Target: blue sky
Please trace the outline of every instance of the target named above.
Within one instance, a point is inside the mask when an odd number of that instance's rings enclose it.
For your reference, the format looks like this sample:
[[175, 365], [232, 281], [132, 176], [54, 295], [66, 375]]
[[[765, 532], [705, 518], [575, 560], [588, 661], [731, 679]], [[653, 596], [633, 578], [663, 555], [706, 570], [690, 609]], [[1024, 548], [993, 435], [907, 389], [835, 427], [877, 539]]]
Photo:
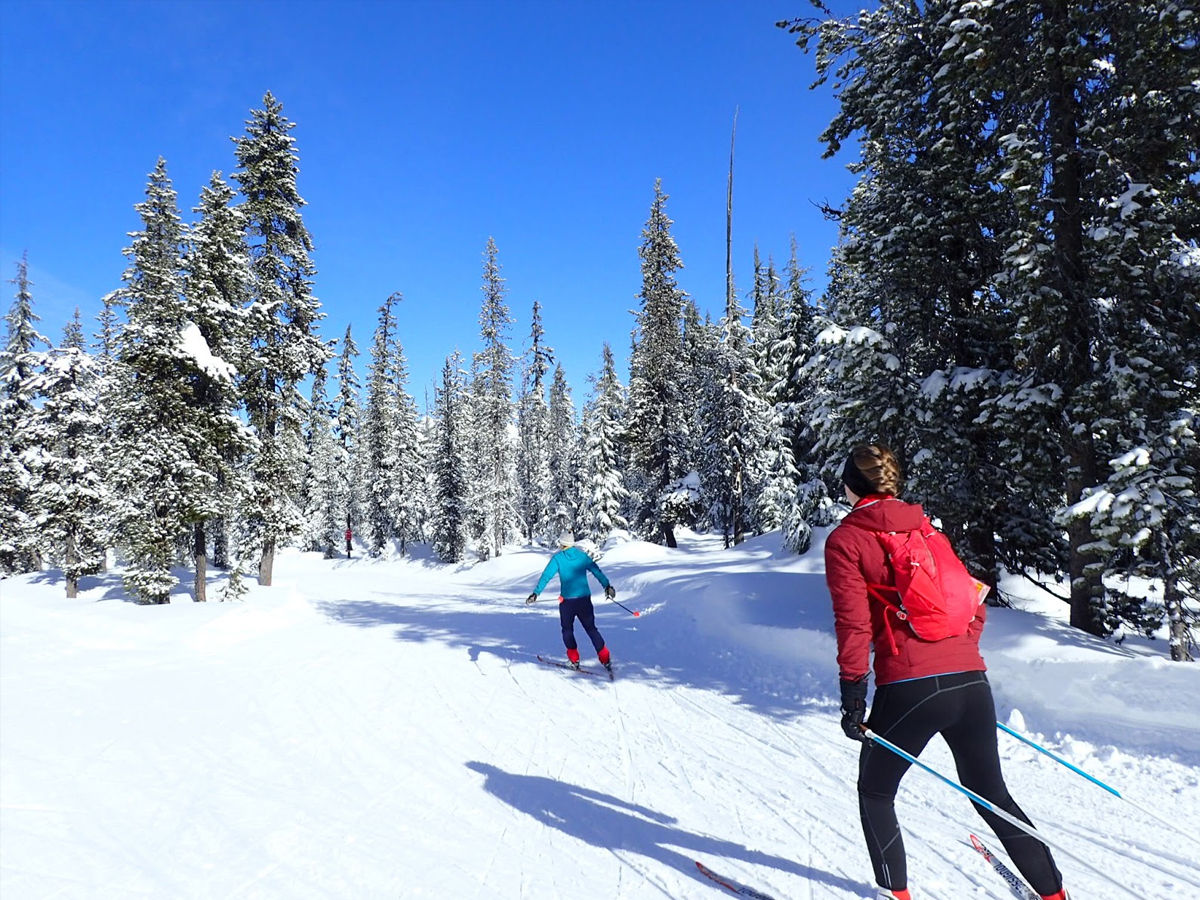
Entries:
[[[527, 346], [532, 303], [541, 303], [545, 333], [581, 403], [605, 341], [613, 345], [624, 380], [640, 274], [637, 250], [657, 177], [662, 179], [684, 265], [679, 284], [716, 318], [723, 308], [726, 183], [731, 122], [738, 108], [734, 217], [734, 270], [740, 292], [750, 288], [753, 247], [784, 265], [792, 234], [819, 290], [836, 233], [814, 204], [841, 201], [851, 186], [846, 156], [823, 161], [817, 136], [835, 112], [829, 88], [809, 91], [814, 65], [773, 22], [810, 13], [807, 0], [483, 2], [148, 0], [3, 1], [0, 7], [0, 250], [7, 311], [17, 259], [27, 251], [40, 328], [54, 342], [77, 305], [90, 332], [103, 295], [120, 285], [128, 233], [141, 225], [135, 211], [158, 155], [165, 157], [186, 222], [211, 171], [234, 169], [232, 141], [269, 89], [296, 126], [305, 221], [314, 239], [323, 336], [340, 338], [349, 323], [365, 356], [379, 305], [394, 290], [405, 296], [397, 315], [419, 405], [449, 352], [477, 350], [482, 256], [489, 235], [495, 239], [514, 319], [509, 344], [516, 353]], [[834, 11], [847, 14], [860, 4], [835, 1]]]

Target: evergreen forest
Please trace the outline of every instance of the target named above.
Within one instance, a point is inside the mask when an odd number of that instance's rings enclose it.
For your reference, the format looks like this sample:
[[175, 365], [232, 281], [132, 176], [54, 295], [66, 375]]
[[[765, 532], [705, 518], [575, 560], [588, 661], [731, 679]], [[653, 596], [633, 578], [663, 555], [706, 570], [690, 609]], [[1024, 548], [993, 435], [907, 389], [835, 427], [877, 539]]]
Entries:
[[[480, 253], [482, 298], [473, 353], [448, 352], [427, 410], [412, 396], [396, 293], [380, 300], [376, 320], [326, 336], [299, 183], [301, 152], [281, 101], [268, 92], [234, 141], [229, 177], [215, 172], [186, 215], [163, 158], [149, 175], [122, 274], [91, 328], [77, 315], [55, 341], [39, 333], [35, 287], [19, 263], [0, 361], [0, 572], [57, 571], [72, 597], [81, 579], [119, 559], [130, 591], [144, 604], [164, 603], [187, 571], [195, 601], [242, 597], [248, 577], [270, 585], [276, 552], [285, 546], [340, 556], [348, 529], [369, 554], [402, 553], [422, 543], [448, 564], [491, 558], [516, 542], [548, 543], [565, 530], [600, 544], [619, 531], [674, 547], [679, 528], [722, 534], [727, 546], [776, 529], [797, 554], [842, 513], [841, 464], [855, 443], [885, 442], [906, 462], [905, 498], [926, 506], [975, 575], [995, 587], [1006, 572], [1044, 583], [1070, 606], [1071, 625], [1097, 636], [1166, 633], [1172, 659], [1191, 660], [1200, 605], [1200, 435], [1200, 26], [1194, 12], [1175, 0], [889, 0], [846, 20], [814, 2], [813, 15], [777, 23], [815, 63], [816, 83], [837, 96], [838, 113], [818, 137], [827, 156], [849, 156], [857, 181], [850, 195], [822, 210], [840, 230], [819, 295], [796, 259], [752, 258], [749, 284], [735, 285], [729, 262], [724, 309], [715, 321], [682, 288], [666, 183], [647, 184], [648, 212], [637, 244], [642, 283], [632, 321], [596, 345], [597, 370], [573, 385], [557, 361], [536, 302], [518, 334], [500, 248], [490, 239]], [[206, 596], [209, 567], [225, 572], [217, 598]], [[630, 348], [628, 371], [618, 371], [612, 345]]]

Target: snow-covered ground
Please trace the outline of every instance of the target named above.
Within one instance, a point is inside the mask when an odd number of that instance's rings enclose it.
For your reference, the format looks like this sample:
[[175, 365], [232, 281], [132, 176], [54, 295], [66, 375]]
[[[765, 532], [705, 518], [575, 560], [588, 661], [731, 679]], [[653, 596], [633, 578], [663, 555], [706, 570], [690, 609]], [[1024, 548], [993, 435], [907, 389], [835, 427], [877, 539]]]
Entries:
[[[74, 898], [717, 898], [726, 892], [697, 874], [694, 859], [777, 898], [862, 898], [873, 890], [854, 794], [857, 749], [838, 729], [832, 624], [819, 544], [803, 558], [787, 554], [772, 534], [727, 551], [711, 538], [689, 535], [676, 551], [633, 541], [610, 544], [600, 562], [637, 618], [597, 596], [598, 621], [618, 664], [615, 683], [540, 665], [535, 654], [562, 655], [552, 590], [532, 609], [523, 604], [548, 554], [520, 549], [475, 566], [447, 567], [427, 559], [325, 560], [314, 554], [284, 553], [276, 562], [276, 586], [252, 589], [245, 602], [140, 606], [128, 602], [116, 575], [85, 579], [79, 599], [67, 600], [53, 573], [5, 580], [0, 588], [0, 892], [3, 899]], [[1200, 666], [1168, 663], [1165, 643], [1131, 638], [1118, 647], [1068, 629], [1059, 602], [1026, 600], [1022, 609], [992, 611], [983, 645], [1002, 718], [1193, 836], [1200, 832]], [[999, 740], [1011, 791], [1037, 824], [1073, 855], [1057, 857], [1076, 899], [1200, 897], [1199, 845], [1003, 733]], [[910, 772], [897, 802], [909, 849], [911, 887], [919, 900], [1008, 897], [1006, 886], [964, 840], [983, 827], [964, 798], [922, 770]], [[937, 741], [921, 759], [949, 775], [954, 768]]]

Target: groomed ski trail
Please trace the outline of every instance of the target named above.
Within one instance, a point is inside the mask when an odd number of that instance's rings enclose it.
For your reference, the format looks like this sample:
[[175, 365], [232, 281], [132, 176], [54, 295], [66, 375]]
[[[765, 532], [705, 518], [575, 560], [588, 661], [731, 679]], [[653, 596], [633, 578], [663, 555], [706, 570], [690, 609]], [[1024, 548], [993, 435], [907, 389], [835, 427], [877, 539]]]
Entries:
[[[460, 570], [420, 560], [323, 561], [318, 555], [281, 553], [275, 589], [253, 589], [244, 604], [175, 604], [149, 610], [118, 601], [119, 573], [86, 581], [79, 601], [66, 601], [53, 581], [5, 580], [0, 653], [5, 856], [1, 870], [5, 896], [125, 900], [128, 896], [306, 898], [462, 897], [489, 900], [600, 895], [618, 900], [720, 898], [693, 861], [778, 899], [860, 900], [873, 892], [854, 791], [858, 749], [838, 729], [833, 641], [816, 553], [798, 559], [759, 539], [728, 551], [690, 537], [678, 551], [634, 543], [611, 548], [601, 565], [643, 616], [598, 603], [596, 617], [621, 671], [615, 683], [557, 672], [533, 659], [559, 641], [557, 611], [522, 604], [545, 554], [521, 550]], [[1060, 769], [1002, 741], [1008, 786], [1034, 822], [1150, 896], [1200, 895], [1200, 883], [1166, 828], [1110, 806], [1111, 796], [1065, 780]], [[969, 828], [995, 844], [965, 799], [912, 770], [896, 801], [909, 850], [910, 882], [922, 898], [1004, 898], [1004, 886], [961, 838]], [[1134, 796], [1169, 803], [1189, 830], [1198, 831], [1199, 779], [1193, 763], [1123, 748], [1116, 728], [1112, 747], [1073, 757]], [[1029, 664], [1009, 649], [1023, 614], [1001, 609], [989, 626], [1000, 639], [987, 654], [1003, 704], [1006, 672]], [[1061, 859], [1069, 890], [1082, 897], [1111, 896], [1105, 881]], [[949, 753], [935, 740], [921, 759], [951, 772]], [[1031, 726], [1070, 753], [1040, 719]]]

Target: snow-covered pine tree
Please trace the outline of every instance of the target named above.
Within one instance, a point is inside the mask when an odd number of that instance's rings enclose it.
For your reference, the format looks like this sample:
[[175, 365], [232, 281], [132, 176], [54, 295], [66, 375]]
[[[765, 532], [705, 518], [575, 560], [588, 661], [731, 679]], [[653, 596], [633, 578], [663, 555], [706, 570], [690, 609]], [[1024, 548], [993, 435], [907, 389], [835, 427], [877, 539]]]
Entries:
[[299, 211], [305, 204], [297, 189], [298, 156], [291, 132], [295, 125], [283, 115], [282, 106], [268, 91], [261, 110], [252, 110], [244, 136], [234, 138], [238, 168], [231, 177], [240, 185], [253, 273], [253, 298], [248, 318], [257, 365], [247, 376], [244, 389], [247, 414], [260, 444], [252, 467], [254, 496], [245, 513], [251, 541], [260, 551], [259, 582], [270, 585], [276, 548], [297, 533], [301, 523], [297, 500], [302, 474], [304, 403], [299, 384], [327, 361], [327, 349], [315, 331], [322, 314], [311, 289], [316, 270], [309, 257], [314, 246]]
[[396, 324], [394, 307], [402, 298], [399, 293], [392, 293], [380, 307], [367, 370], [367, 395], [362, 427], [362, 451], [361, 468], [363, 507], [362, 533], [373, 556], [381, 553], [387, 541], [396, 535], [397, 527], [390, 500], [395, 478], [392, 470], [397, 458], [394, 448], [398, 412], [395, 398], [392, 348], [395, 342]]
[[361, 413], [359, 396], [361, 387], [355, 365], [359, 351], [348, 324], [337, 363], [338, 392], [333, 402], [335, 450], [332, 457], [335, 473], [330, 495], [331, 507], [328, 515], [335, 530], [356, 528], [361, 516], [361, 491], [355, 478], [360, 454], [359, 450]]
[[553, 349], [544, 344], [540, 305], [536, 300], [533, 305], [528, 357], [517, 414], [518, 441], [516, 470], [517, 476], [518, 507], [526, 538], [530, 540], [548, 540], [555, 535], [550, 518], [552, 480], [551, 482], [549, 444], [554, 434], [550, 431], [546, 399], [545, 378], [553, 361]]
[[49, 343], [36, 329], [37, 316], [34, 312], [26, 254], [17, 262], [17, 275], [11, 281], [18, 289], [7, 317], [7, 338], [0, 355], [0, 571], [6, 574], [36, 570], [40, 565], [39, 537], [36, 533], [32, 492], [33, 486], [26, 453], [36, 449], [29, 431], [38, 400], [37, 379], [45, 360], [45, 354], [37, 348]]
[[440, 387], [435, 391], [436, 443], [437, 450], [433, 456], [434, 492], [432, 500], [432, 542], [434, 551], [444, 562], [459, 562], [464, 559], [468, 541], [468, 507], [470, 482], [467, 470], [466, 422], [464, 418], [466, 400], [461, 357], [456, 353], [445, 360]]
[[[1006, 429], [1026, 466], [1037, 456], [1055, 461], [1056, 490], [1065, 490], [1064, 514], [1058, 520], [1068, 533], [1072, 625], [1102, 635], [1130, 608], [1128, 593], [1108, 586], [1125, 568], [1124, 554], [1108, 555], [1113, 527], [1123, 532], [1120, 542], [1159, 578], [1177, 570], [1179, 544], [1171, 533], [1165, 542], [1139, 540], [1140, 525], [1161, 518], [1194, 533], [1200, 523], [1154, 491], [1141, 494], [1142, 513], [1125, 522], [1075, 514], [1096, 492], [1109, 491], [1113, 460], [1152, 458], [1168, 484], [1194, 465], [1188, 442], [1173, 445], [1174, 423], [1195, 409], [1196, 279], [1180, 278], [1180, 253], [1194, 252], [1198, 235], [1197, 183], [1200, 122], [1196, 100], [1195, 13], [1170, 0], [1103, 0], [1085, 5], [1046, 1], [1026, 7], [1012, 2], [981, 9], [963, 36], [961, 75], [975, 81], [979, 95], [989, 97], [1004, 170], [1000, 179], [1013, 200], [1016, 223], [1000, 239], [1005, 249], [998, 281], [1005, 304], [1021, 318], [1015, 341], [1019, 376], [1005, 396]], [[1119, 466], [1112, 489], [1140, 481], [1138, 467]], [[1036, 419], [1026, 414], [1020, 399], [1034, 393], [1045, 399]], [[965, 64], [973, 53], [990, 64], [972, 69]], [[1016, 46], [1024, 59], [1019, 65], [1010, 55]]]
[[592, 395], [583, 412], [580, 504], [578, 530], [601, 546], [614, 529], [627, 529], [628, 523], [622, 513], [628, 492], [624, 485], [622, 448], [625, 438], [625, 395], [617, 375], [611, 347], [605, 342], [602, 352], [602, 365], [599, 374], [591, 377]]
[[61, 345], [50, 353], [38, 389], [43, 401], [33, 414], [29, 436], [38, 450], [33, 477], [33, 506], [37, 511], [36, 530], [48, 556], [62, 568], [67, 598], [77, 597], [80, 577], [101, 571], [104, 533], [105, 488], [96, 465], [102, 450], [102, 416], [98, 404], [98, 372], [95, 359], [86, 352], [78, 308], [66, 327]]
[[186, 376], [188, 391], [185, 400], [195, 423], [189, 451], [195, 464], [216, 480], [192, 524], [192, 553], [194, 564], [194, 594], [197, 601], [205, 600], [209, 534], [213, 534], [214, 553], [223, 567], [227, 562], [227, 524], [251, 492], [245, 464], [255, 446], [254, 436], [240, 418], [242, 380], [252, 364], [245, 310], [251, 295], [251, 274], [241, 211], [233, 206], [235, 193], [216, 171], [202, 190], [195, 212], [200, 218], [187, 234], [188, 246], [184, 259], [184, 351], [193, 355]]
[[391, 477], [387, 501], [400, 553], [405, 554], [409, 544], [420, 540], [424, 532], [427, 516], [427, 503], [424, 472], [422, 467], [423, 451], [416, 404], [408, 390], [408, 367], [402, 344], [397, 335], [390, 349], [390, 394], [393, 407], [393, 430], [389, 451], [393, 455], [388, 468]]
[[[822, 473], [822, 461], [816, 453], [818, 423], [814, 412], [819, 402], [820, 359], [817, 346], [817, 312], [806, 284], [806, 273], [798, 261], [796, 242], [793, 236], [789, 261], [785, 269], [785, 283], [777, 350], [774, 355], [780, 362], [779, 380], [772, 385], [769, 394], [777, 411], [784, 437], [776, 452], [780, 461], [771, 467], [770, 486], [763, 494], [776, 494], [783, 517], [781, 523], [785, 544], [798, 553], [805, 553], [811, 544], [811, 527], [827, 525], [834, 521], [834, 502], [828, 493]], [[789, 459], [794, 467], [794, 475], [788, 472]]]
[[675, 274], [682, 266], [679, 251], [671, 232], [661, 180], [656, 180], [652, 205], [639, 248], [642, 278], [630, 366], [628, 436], [638, 493], [635, 497], [634, 525], [644, 537], [676, 547], [675, 528], [680, 513], [672, 501], [678, 481], [685, 474], [688, 428], [685, 406], [685, 371], [683, 358], [682, 317], [685, 294], [676, 284]]
[[756, 243], [753, 253], [753, 276], [750, 347], [755, 368], [759, 375], [763, 386], [761, 394], [766, 399], [773, 399], [773, 390], [779, 381], [782, 362], [778, 357], [780, 334], [784, 313], [784, 297], [779, 274], [772, 259], [763, 263]]
[[479, 319], [482, 349], [474, 354], [470, 420], [472, 432], [470, 443], [472, 451], [469, 467], [473, 477], [471, 505], [479, 521], [474, 535], [480, 555], [485, 559], [498, 555], [505, 544], [519, 533], [516, 512], [516, 492], [512, 371], [514, 359], [505, 342], [512, 321], [504, 297], [506, 291], [498, 262], [496, 243], [489, 237], [485, 251], [482, 289], [484, 296]]
[[[818, 69], [823, 79], [836, 69], [840, 113], [822, 135], [829, 156], [854, 135], [860, 135], [860, 181], [838, 215], [842, 236], [836, 263], [843, 268], [835, 308], [839, 324], [864, 326], [886, 336], [906, 393], [899, 398], [898, 432], [877, 432], [909, 461], [907, 492], [927, 503], [974, 569], [994, 585], [1005, 546], [1014, 564], [1028, 565], [1036, 559], [1020, 556], [1021, 545], [1003, 541], [1033, 530], [1016, 503], [1002, 514], [997, 507], [1009, 496], [994, 434], [979, 416], [1012, 365], [1009, 343], [1013, 322], [991, 283], [1001, 250], [995, 238], [1011, 218], [1009, 200], [996, 188], [988, 106], [958, 74], [956, 49], [970, 24], [970, 16], [953, 14], [956, 3], [933, 3], [922, 6], [887, 6], [854, 20], [810, 23], [800, 31], [807, 36], [819, 33]], [[1042, 522], [1042, 548], [1056, 545]], [[851, 382], [844, 391], [851, 399], [862, 390]]]
[[[216, 477], [203, 467], [206, 456], [201, 412], [192, 405], [194, 383], [204, 354], [212, 355], [195, 325], [187, 320], [183, 290], [183, 231], [174, 190], [161, 157], [148, 180], [146, 199], [135, 207], [143, 223], [124, 252], [130, 262], [123, 275], [125, 286], [121, 293], [127, 320], [118, 337], [111, 408], [105, 411], [114, 421], [112, 487], [116, 508], [116, 536], [127, 560], [125, 584], [141, 603], [163, 604], [178, 580], [172, 570], [180, 543], [195, 524], [210, 515]], [[234, 370], [226, 362], [212, 360], [212, 377], [233, 380]]]
[[301, 546], [306, 550], [322, 552], [327, 559], [334, 556], [342, 531], [339, 517], [330, 514], [337, 506], [334, 496], [336, 490], [337, 474], [335, 459], [337, 444], [332, 427], [333, 415], [327, 389], [328, 377], [325, 367], [321, 367], [313, 377], [305, 427], [306, 454], [304, 479], [301, 492], [303, 516], [303, 528], [301, 534]]
[[823, 462], [823, 469], [834, 475], [849, 448], [861, 442], [880, 441], [894, 447], [902, 458], [913, 443], [914, 419], [912, 412], [918, 384], [913, 374], [905, 369], [889, 335], [896, 332], [895, 322], [882, 321], [871, 311], [872, 299], [880, 290], [867, 273], [848, 270], [841, 261], [842, 247], [834, 248], [833, 269], [841, 268], [840, 277], [831, 276], [826, 296], [825, 315], [817, 317], [816, 353], [809, 366], [816, 389], [814, 401], [808, 408], [809, 423], [819, 436], [814, 451]]
[[1082, 517], [1094, 539], [1085, 552], [1095, 561], [1084, 576], [1098, 572], [1104, 595], [1099, 610], [1105, 631], [1129, 625], [1150, 633], [1169, 625], [1172, 659], [1186, 659], [1195, 643], [1188, 630], [1200, 615], [1183, 597], [1195, 597], [1200, 586], [1200, 499], [1195, 495], [1200, 458], [1196, 427], [1200, 398], [1200, 355], [1194, 350], [1200, 331], [1200, 191], [1200, 159], [1195, 151], [1200, 134], [1200, 105], [1196, 98], [1196, 22], [1173, 3], [1121, 4], [1106, 4], [1108, 35], [1096, 40], [1092, 74], [1077, 112], [1081, 161], [1084, 277], [1097, 333], [1092, 340], [1092, 384], [1081, 385], [1075, 406], [1091, 427], [1100, 484], [1084, 486], [1083, 497], [1058, 520], [1069, 529]]
[[564, 370], [561, 365], [556, 365], [551, 385], [548, 415], [548, 458], [550, 481], [548, 493], [551, 534], [557, 534], [566, 531], [576, 532], [580, 509], [580, 449], [575, 407]]
[[[116, 369], [115, 363], [120, 325], [121, 290], [117, 289], [106, 294], [101, 298], [102, 310], [97, 316], [99, 330], [93, 337], [93, 356], [96, 362], [98, 407], [103, 411], [112, 410], [118, 382], [114, 375]], [[115, 543], [114, 526], [116, 519], [112, 493], [107, 489], [113, 482], [111, 475], [113, 460], [109, 454], [101, 454], [95, 463], [101, 482], [106, 488], [105, 494], [107, 501], [101, 518], [100, 527], [102, 531], [101, 572], [107, 569], [108, 551]], [[100, 421], [100, 446], [110, 446], [114, 435], [113, 423], [110, 416], [104, 415]]]
[[767, 438], [768, 408], [761, 397], [761, 382], [755, 363], [750, 330], [744, 322], [745, 313], [730, 277], [727, 289], [725, 313], [720, 322], [721, 334], [701, 413], [706, 451], [703, 462], [702, 477], [705, 493], [711, 504], [711, 517], [723, 535], [726, 547], [740, 544], [753, 526], [752, 480], [759, 470], [757, 459]]
[[[686, 473], [698, 473], [704, 466], [708, 450], [705, 441], [707, 426], [704, 416], [704, 405], [718, 358], [721, 335], [719, 324], [713, 322], [707, 313], [702, 317], [694, 299], [684, 295], [682, 306], [682, 344], [681, 375], [683, 387], [681, 394], [683, 430], [680, 439], [682, 450], [680, 469]], [[705, 518], [705, 511], [710, 504], [701, 499], [696, 508], [678, 521], [682, 524], [713, 528], [713, 523]]]
[[[819, 35], [818, 66], [826, 73], [845, 55], [837, 74], [845, 94], [860, 99], [827, 131], [831, 151], [862, 122], [866, 170], [891, 176], [859, 182], [863, 253], [871, 256], [875, 301], [891, 303], [907, 286], [897, 273], [914, 272], [939, 289], [908, 289], [914, 297], [947, 304], [956, 327], [940, 342], [954, 354], [925, 374], [913, 413], [928, 431], [947, 427], [950, 454], [917, 454], [917, 466], [947, 461], [964, 469], [924, 476], [975, 500], [965, 515], [969, 553], [1000, 536], [996, 556], [1012, 569], [1068, 569], [1073, 625], [1098, 634], [1112, 625], [1108, 547], [1090, 498], [1108, 480], [1106, 460], [1145, 459], [1176, 418], [1158, 390], [1124, 408], [1124, 356], [1143, 358], [1142, 372], [1179, 372], [1180, 347], [1170, 335], [1194, 333], [1195, 294], [1172, 283], [1181, 248], [1195, 247], [1196, 108], [1194, 100], [1194, 16], [1174, 3], [1109, 0], [1081, 6], [1056, 0], [1028, 3], [889, 5], [851, 22], [794, 23], [803, 43]], [[1133, 438], [1124, 422], [1162, 422]], [[890, 218], [896, 195], [916, 201]], [[1068, 534], [1061, 559], [1052, 552], [1063, 529]], [[1172, 555], [1142, 543], [1141, 554]], [[939, 319], [937, 305], [925, 310], [924, 319]], [[1161, 328], [1163, 334], [1143, 343], [1140, 336]], [[1186, 385], [1170, 374], [1154, 382]], [[1046, 512], [1056, 506], [1065, 511], [1056, 521]], [[902, 253], [906, 266], [888, 260]]]
[[796, 501], [799, 484], [799, 473], [795, 461], [788, 405], [785, 393], [789, 365], [794, 353], [790, 339], [785, 341], [786, 299], [773, 261], [763, 264], [755, 246], [752, 333], [753, 359], [759, 382], [759, 393], [764, 406], [763, 445], [757, 457], [750, 500], [756, 529], [764, 532], [782, 528], [786, 543], [801, 552], [807, 550], [809, 535], [807, 521], [796, 522]]

